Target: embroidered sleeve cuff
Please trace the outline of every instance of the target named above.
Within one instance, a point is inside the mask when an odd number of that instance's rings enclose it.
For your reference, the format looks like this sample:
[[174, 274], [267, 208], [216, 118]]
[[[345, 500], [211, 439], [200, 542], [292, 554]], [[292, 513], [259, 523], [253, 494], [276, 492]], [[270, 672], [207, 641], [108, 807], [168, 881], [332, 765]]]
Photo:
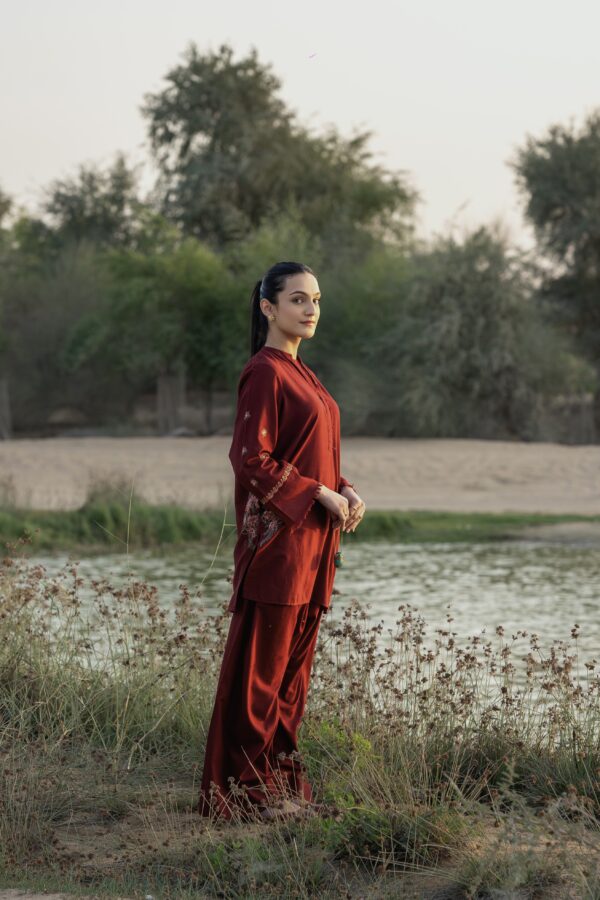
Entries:
[[261, 500], [264, 506], [279, 515], [289, 525], [301, 524], [314, 502], [321, 483], [315, 479], [301, 475], [295, 465], [282, 460], [283, 472], [278, 481]]

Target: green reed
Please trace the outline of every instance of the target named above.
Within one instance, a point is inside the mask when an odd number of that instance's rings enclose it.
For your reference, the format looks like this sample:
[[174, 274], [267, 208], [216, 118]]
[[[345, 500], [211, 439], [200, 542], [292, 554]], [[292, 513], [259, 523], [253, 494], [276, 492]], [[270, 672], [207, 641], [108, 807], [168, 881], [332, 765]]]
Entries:
[[[109, 482], [99, 480], [91, 485], [80, 508], [64, 510], [42, 510], [19, 508], [16, 503], [16, 490], [10, 478], [0, 478], [0, 540], [15, 541], [24, 536], [28, 541], [24, 546], [30, 554], [51, 550], [122, 552], [124, 548], [161, 547], [166, 548], [202, 544], [213, 546], [225, 527], [226, 539], [231, 546], [235, 539], [235, 514], [232, 506], [224, 516], [221, 507], [197, 510], [170, 504], [151, 504], [134, 494], [132, 485], [122, 478]], [[528, 527], [573, 522], [599, 523], [600, 516], [505, 513], [471, 513], [416, 510], [379, 510], [369, 508], [368, 515], [356, 532], [344, 535], [347, 550], [356, 541], [393, 541], [401, 543], [460, 542], [500, 542], [526, 536]]]

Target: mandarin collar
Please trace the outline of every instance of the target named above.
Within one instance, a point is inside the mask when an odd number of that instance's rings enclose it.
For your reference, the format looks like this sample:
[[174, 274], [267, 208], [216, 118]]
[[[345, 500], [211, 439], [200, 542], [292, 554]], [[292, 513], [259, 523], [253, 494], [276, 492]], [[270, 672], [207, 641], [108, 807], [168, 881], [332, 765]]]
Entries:
[[299, 353], [295, 358], [290, 352], [281, 349], [266, 345], [263, 345], [262, 350], [270, 351], [276, 354], [282, 354], [293, 362], [302, 362], [302, 360]]

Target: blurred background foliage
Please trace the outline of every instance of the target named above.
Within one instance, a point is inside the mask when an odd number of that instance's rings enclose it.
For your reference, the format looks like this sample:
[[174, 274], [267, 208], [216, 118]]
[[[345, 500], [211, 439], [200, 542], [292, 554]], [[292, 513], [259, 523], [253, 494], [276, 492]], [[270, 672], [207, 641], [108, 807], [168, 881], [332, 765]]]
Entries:
[[[145, 195], [140, 188], [140, 173], [120, 152], [105, 170], [83, 164], [73, 177], [48, 184], [35, 212], [24, 209], [0, 190], [0, 437], [64, 433], [172, 433], [180, 427], [204, 435], [228, 429], [234, 406], [238, 375], [249, 354], [250, 293], [256, 280], [278, 259], [305, 261], [315, 270], [322, 293], [322, 315], [315, 340], [302, 342], [301, 354], [340, 403], [345, 434], [471, 437], [580, 442], [600, 440], [600, 113], [591, 113], [580, 130], [556, 125], [539, 138], [528, 137], [511, 162], [537, 246], [527, 253], [513, 245], [500, 222], [423, 241], [416, 236], [416, 208], [420, 198], [406, 172], [388, 172], [372, 163], [368, 131], [345, 139], [331, 129], [323, 135], [310, 134], [279, 98], [281, 83], [253, 53], [236, 63], [228, 46], [202, 56], [192, 44], [155, 94], [146, 95], [140, 111], [146, 120], [155, 178]], [[155, 412], [143, 421], [138, 412], [144, 400]]]

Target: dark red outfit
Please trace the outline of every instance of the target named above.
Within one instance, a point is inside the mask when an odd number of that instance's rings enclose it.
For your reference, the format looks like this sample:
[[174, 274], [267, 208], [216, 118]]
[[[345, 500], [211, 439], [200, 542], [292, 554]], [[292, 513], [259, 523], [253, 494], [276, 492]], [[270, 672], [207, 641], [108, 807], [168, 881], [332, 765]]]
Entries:
[[287, 789], [308, 800], [312, 791], [297, 756], [297, 732], [303, 713], [320, 620], [330, 605], [340, 531], [330, 513], [315, 498], [320, 483], [338, 492], [348, 481], [340, 474], [340, 415], [337, 403], [301, 358], [276, 348], [263, 346], [246, 364], [240, 376], [235, 424], [229, 457], [235, 474], [235, 507], [238, 538], [234, 550], [233, 592], [227, 609], [234, 613], [228, 634], [208, 736], [200, 796], [200, 812], [230, 818], [232, 804], [239, 805], [230, 790], [229, 778], [244, 786], [247, 795], [241, 804], [262, 802], [265, 788], [271, 795]]

